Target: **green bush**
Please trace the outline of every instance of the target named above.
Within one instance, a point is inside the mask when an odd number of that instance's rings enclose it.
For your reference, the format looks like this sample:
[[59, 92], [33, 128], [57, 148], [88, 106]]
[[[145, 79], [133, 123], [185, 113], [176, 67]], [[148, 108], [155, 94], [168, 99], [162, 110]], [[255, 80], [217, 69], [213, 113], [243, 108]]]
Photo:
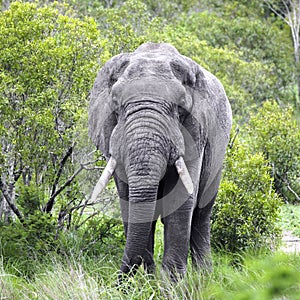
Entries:
[[44, 196], [34, 184], [28, 186], [22, 184], [17, 190], [18, 196], [17, 200], [19, 209], [24, 214], [22, 215], [26, 218], [31, 215], [33, 215], [38, 211], [40, 210], [41, 205], [44, 201]]
[[217, 248], [221, 248], [233, 252], [249, 249], [260, 248], [264, 247], [268, 248], [276, 246], [276, 241], [279, 235], [280, 231], [276, 224], [279, 214], [280, 200], [273, 189], [273, 181], [270, 175], [270, 169], [262, 154], [251, 154], [249, 149], [237, 140], [233, 147], [228, 150], [225, 166], [224, 178], [221, 184], [217, 200], [214, 209], [212, 219], [212, 245]]
[[122, 224], [120, 220], [115, 218], [110, 218], [104, 215], [91, 218], [79, 228], [73, 228], [66, 231], [59, 231], [57, 225], [57, 220], [48, 214], [38, 211], [29, 215], [25, 220], [23, 224], [16, 222], [9, 224], [0, 224], [0, 255], [5, 266], [16, 264], [20, 273], [27, 275], [32, 275], [35, 271], [34, 266], [36, 261], [42, 261], [55, 254], [78, 257], [84, 256], [97, 257], [110, 253], [110, 255], [120, 255], [123, 250], [124, 242], [124, 237]]
[[73, 228], [65, 232], [60, 232], [60, 251], [64, 253], [70, 253], [73, 255], [78, 255], [99, 256], [108, 253], [116, 255], [122, 253], [125, 240], [123, 226], [120, 219], [107, 216], [103, 214], [95, 216], [87, 220], [83, 225], [78, 228]]
[[270, 173], [274, 180], [276, 190], [288, 201], [293, 202], [300, 200], [300, 128], [295, 119], [293, 109], [290, 107], [281, 107], [274, 101], [266, 101], [256, 114], [252, 114], [249, 122], [248, 131], [252, 139], [252, 147], [257, 151], [261, 151], [271, 166]]
[[129, 52], [133, 51], [141, 44], [147, 40], [145, 36], [148, 29], [152, 27], [152, 22], [155, 23], [155, 22], [147, 9], [147, 6], [142, 2], [138, 0], [130, 0], [125, 2], [119, 7], [115, 7], [107, 9], [101, 8], [91, 14], [98, 20], [98, 25], [101, 31], [101, 36], [109, 41], [107, 45], [109, 53], [107, 60], [111, 56], [120, 54], [122, 52]]
[[16, 222], [9, 224], [0, 224], [0, 246], [1, 252], [0, 254], [3, 260], [3, 263], [7, 265], [17, 263], [19, 271], [27, 275], [33, 274], [35, 261], [38, 257], [40, 259], [46, 255], [50, 251], [57, 249], [58, 243], [56, 236], [56, 220], [47, 214], [37, 211], [33, 214], [31, 214], [25, 219], [23, 224]]

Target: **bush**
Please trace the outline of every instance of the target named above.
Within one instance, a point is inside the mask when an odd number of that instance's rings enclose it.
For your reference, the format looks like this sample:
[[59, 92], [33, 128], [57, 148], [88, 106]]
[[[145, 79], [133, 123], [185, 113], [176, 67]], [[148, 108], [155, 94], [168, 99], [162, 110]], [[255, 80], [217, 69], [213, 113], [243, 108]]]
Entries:
[[66, 232], [60, 234], [60, 251], [64, 253], [70, 253], [73, 255], [80, 255], [84, 254], [90, 256], [100, 256], [104, 254], [109, 253], [113, 255], [120, 254], [123, 250], [122, 246], [125, 244], [125, 238], [122, 223], [120, 219], [107, 216], [103, 214], [104, 215], [99, 215], [89, 219], [79, 228], [73, 228]]
[[47, 214], [37, 211], [33, 214], [30, 214], [27, 219], [25, 219], [23, 224], [16, 222], [9, 224], [0, 224], [0, 246], [1, 252], [0, 254], [3, 258], [4, 264], [12, 264], [17, 263], [20, 272], [29, 275], [34, 273], [34, 269], [35, 259], [44, 257], [48, 252], [56, 249], [58, 245], [58, 241], [56, 239], [56, 220]]
[[252, 139], [252, 144], [254, 149], [263, 153], [264, 157], [268, 160], [270, 167], [271, 165], [270, 174], [274, 179], [276, 191], [282, 195], [287, 201], [293, 202], [300, 200], [300, 155], [299, 151], [300, 147], [300, 128], [295, 119], [293, 109], [290, 107], [281, 107], [274, 101], [266, 101], [256, 114], [252, 114], [249, 122], [248, 131]]
[[210, 46], [217, 48], [228, 48], [233, 51], [243, 60], [247, 62], [260, 62], [267, 66], [266, 71], [267, 77], [272, 79], [269, 89], [262, 81], [261, 86], [257, 85], [255, 91], [251, 91], [256, 93], [255, 98], [257, 103], [263, 101], [270, 94], [277, 97], [282, 98], [286, 101], [291, 100], [296, 95], [290, 95], [294, 80], [293, 75], [296, 71], [293, 65], [293, 49], [288, 30], [280, 23], [272, 23], [269, 19], [250, 18], [247, 16], [238, 16], [234, 18], [226, 16], [222, 17], [216, 13], [206, 11], [201, 13], [194, 13], [190, 15], [183, 15], [182, 19], [180, 22], [183, 26], [196, 35], [198, 39], [206, 41]]
[[276, 245], [276, 241], [279, 236], [280, 231], [276, 224], [279, 214], [280, 200], [273, 189], [273, 181], [270, 175], [270, 169], [262, 154], [256, 154], [252, 155], [247, 147], [237, 140], [233, 148], [228, 150], [225, 166], [224, 178], [221, 184], [217, 200], [214, 209], [212, 219], [212, 245], [217, 248], [221, 248], [231, 252], [235, 252], [252, 248], [258, 248], [265, 247], [270, 248]]

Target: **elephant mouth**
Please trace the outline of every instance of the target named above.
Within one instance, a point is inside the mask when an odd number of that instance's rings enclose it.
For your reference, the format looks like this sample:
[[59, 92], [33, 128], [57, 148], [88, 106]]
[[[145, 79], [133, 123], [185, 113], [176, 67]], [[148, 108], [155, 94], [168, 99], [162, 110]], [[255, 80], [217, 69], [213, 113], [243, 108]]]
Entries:
[[[116, 159], [111, 156], [107, 164], [94, 188], [91, 199], [94, 202], [99, 194], [102, 192], [108, 183], [113, 174], [116, 169], [117, 165], [117, 163]], [[179, 157], [175, 162], [175, 166], [179, 176], [184, 186], [189, 194], [192, 195], [194, 190], [194, 188], [192, 180], [185, 163], [183, 157]]]

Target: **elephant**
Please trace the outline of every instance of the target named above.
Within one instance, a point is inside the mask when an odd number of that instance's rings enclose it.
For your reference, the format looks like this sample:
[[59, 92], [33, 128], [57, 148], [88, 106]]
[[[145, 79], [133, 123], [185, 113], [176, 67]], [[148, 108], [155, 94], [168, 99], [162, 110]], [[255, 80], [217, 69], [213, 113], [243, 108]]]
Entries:
[[122, 277], [135, 273], [138, 266], [143, 265], [146, 271], [151, 272], [155, 271], [154, 252], [154, 236], [157, 219], [161, 219], [164, 229], [164, 252], [162, 260], [162, 267], [173, 279], [183, 276], [186, 272], [188, 257], [190, 252], [193, 265], [208, 270], [212, 267], [210, 240], [210, 217], [219, 186], [223, 163], [232, 123], [232, 114], [230, 105], [223, 87], [217, 78], [190, 58], [180, 54], [176, 48], [166, 43], [149, 43], [141, 45], [132, 53], [122, 53], [113, 57], [100, 69], [91, 92], [88, 118], [89, 134], [92, 140], [108, 161], [107, 165], [94, 189], [93, 200], [102, 191], [110, 178], [114, 178], [120, 201], [120, 205], [126, 240], [120, 271]]

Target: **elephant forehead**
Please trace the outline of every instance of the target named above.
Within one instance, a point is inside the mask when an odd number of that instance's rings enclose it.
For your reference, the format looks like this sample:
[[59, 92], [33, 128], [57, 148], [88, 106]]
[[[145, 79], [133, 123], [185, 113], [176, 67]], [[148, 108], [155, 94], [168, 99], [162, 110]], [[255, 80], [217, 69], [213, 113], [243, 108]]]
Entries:
[[127, 79], [132, 80], [130, 79], [141, 78], [151, 76], [158, 77], [156, 78], [173, 79], [174, 75], [171, 70], [169, 63], [160, 59], [154, 58], [149, 58], [147, 59], [143, 58], [141, 59], [137, 59], [130, 63], [126, 70], [124, 74]]
[[116, 87], [116, 94], [118, 94], [122, 104], [127, 101], [136, 99], [140, 100], [147, 99], [147, 100], [151, 99], [173, 101], [177, 103], [178, 99], [182, 98], [185, 93], [184, 89], [177, 81], [168, 79], [166, 80], [160, 78], [148, 76], [147, 77], [135, 78], [126, 82], [121, 85]]

